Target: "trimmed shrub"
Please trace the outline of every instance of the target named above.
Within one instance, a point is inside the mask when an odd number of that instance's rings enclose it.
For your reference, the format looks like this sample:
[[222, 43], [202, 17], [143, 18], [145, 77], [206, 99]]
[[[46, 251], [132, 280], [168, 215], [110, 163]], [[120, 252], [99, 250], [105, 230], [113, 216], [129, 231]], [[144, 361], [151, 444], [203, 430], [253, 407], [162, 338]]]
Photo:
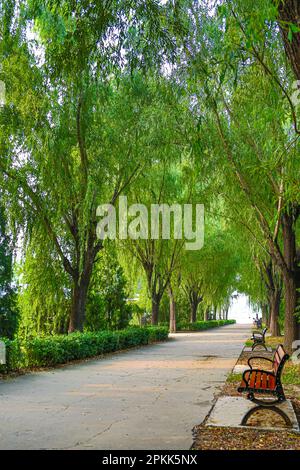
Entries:
[[179, 330], [188, 331], [198, 331], [205, 330], [216, 327], [232, 324], [236, 323], [236, 321], [234, 320], [211, 320], [209, 321], [200, 321], [192, 323], [178, 323], [177, 328], [178, 332]]
[[70, 361], [87, 358], [119, 350], [126, 349], [159, 341], [167, 340], [168, 336], [168, 328], [164, 327], [148, 327], [142, 328], [136, 327], [132, 327], [124, 330], [80, 333], [73, 333], [69, 335], [60, 335], [44, 337], [39, 337], [21, 342], [14, 340], [1, 339], [5, 342], [7, 355], [5, 365], [0, 365], [0, 372], [5, 373], [26, 368], [54, 366], [54, 365], [66, 363]]
[[2, 365], [0, 363], [0, 372], [6, 373], [12, 370], [16, 370], [24, 366], [24, 354], [21, 348], [20, 342], [17, 339], [11, 340], [7, 338], [0, 338], [0, 340], [4, 342], [6, 349], [6, 363]]

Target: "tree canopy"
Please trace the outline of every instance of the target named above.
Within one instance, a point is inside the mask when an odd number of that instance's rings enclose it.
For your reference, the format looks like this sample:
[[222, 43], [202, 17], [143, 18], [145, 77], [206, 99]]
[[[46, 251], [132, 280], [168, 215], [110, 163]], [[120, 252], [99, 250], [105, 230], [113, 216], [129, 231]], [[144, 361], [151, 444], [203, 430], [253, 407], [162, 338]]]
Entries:
[[[12, 336], [17, 326], [15, 304], [19, 312], [18, 334], [25, 336], [103, 329], [116, 329], [144, 320], [155, 324], [171, 320], [173, 330], [177, 319], [194, 321], [227, 313], [234, 292], [246, 292], [255, 308], [261, 309], [275, 336], [284, 330], [287, 350], [299, 333], [300, 277], [299, 221], [300, 213], [299, 173], [299, 111], [295, 81], [300, 79], [300, 40], [299, 7], [292, 0], [207, 1], [114, 0], [96, 1], [21, 0], [18, 5], [9, 0], [0, 7], [0, 80], [5, 83], [5, 101], [0, 110], [0, 293], [0, 336]], [[125, 195], [129, 206], [142, 204], [149, 215], [152, 205], [205, 206], [204, 246], [196, 250], [187, 250], [185, 240], [176, 236], [174, 213], [170, 214], [169, 237], [151, 237], [150, 218], [143, 228], [140, 214], [129, 213], [129, 236], [107, 241], [99, 238], [97, 208], [104, 203], [119, 214]], [[195, 230], [198, 217], [194, 211], [191, 222]]]

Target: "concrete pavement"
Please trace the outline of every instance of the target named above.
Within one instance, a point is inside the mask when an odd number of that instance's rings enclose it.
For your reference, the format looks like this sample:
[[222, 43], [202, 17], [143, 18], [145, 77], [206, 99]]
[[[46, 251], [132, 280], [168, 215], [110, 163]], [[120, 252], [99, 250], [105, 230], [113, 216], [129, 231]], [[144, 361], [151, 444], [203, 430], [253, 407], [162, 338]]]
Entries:
[[224, 383], [227, 373], [232, 369], [250, 331], [250, 325], [231, 325], [203, 332], [173, 334], [171, 341], [110, 355], [105, 358], [26, 375], [0, 382], [0, 449], [102, 449], [106, 450], [167, 449], [187, 450], [192, 444], [192, 428], [203, 420], [210, 409], [214, 395]]

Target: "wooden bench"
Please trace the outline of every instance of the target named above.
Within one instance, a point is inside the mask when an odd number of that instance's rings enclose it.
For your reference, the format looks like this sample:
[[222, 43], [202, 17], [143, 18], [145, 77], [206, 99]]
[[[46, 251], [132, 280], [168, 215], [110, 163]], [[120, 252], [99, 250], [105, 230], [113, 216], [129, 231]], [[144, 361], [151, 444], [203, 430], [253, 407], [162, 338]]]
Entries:
[[[257, 356], [250, 357], [248, 361], [249, 369], [244, 372], [242, 380], [237, 392], [248, 392], [247, 398], [255, 403], [262, 405], [269, 406], [285, 401], [285, 397], [281, 381], [281, 375], [285, 362], [288, 360], [289, 356], [285, 351], [282, 345], [278, 345], [273, 357], [273, 359]], [[270, 362], [270, 370], [265, 370], [252, 367], [252, 362], [258, 359]], [[256, 398], [254, 394], [263, 394], [277, 396], [277, 400], [268, 400], [270, 399], [261, 400]]]
[[258, 346], [261, 346], [265, 348], [266, 351], [267, 349], [267, 348], [265, 344], [265, 335], [268, 329], [269, 328], [264, 328], [262, 332], [256, 331], [254, 331], [252, 335], [251, 340], [253, 340], [252, 351]]

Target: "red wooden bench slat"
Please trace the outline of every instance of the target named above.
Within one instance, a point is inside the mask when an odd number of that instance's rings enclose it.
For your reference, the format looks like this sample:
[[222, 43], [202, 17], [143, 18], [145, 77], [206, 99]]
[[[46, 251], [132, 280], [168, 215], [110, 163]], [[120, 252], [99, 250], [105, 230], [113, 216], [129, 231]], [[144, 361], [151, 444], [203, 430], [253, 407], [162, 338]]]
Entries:
[[257, 372], [255, 380], [255, 388], [261, 388], [261, 374], [262, 376], [261, 372]]
[[267, 388], [267, 380], [268, 374], [264, 373], [262, 375], [262, 388], [265, 389]]
[[276, 381], [274, 376], [270, 375], [268, 375], [268, 389], [273, 390], [275, 389]]
[[246, 384], [245, 380], [249, 380], [250, 371], [247, 371], [246, 375], [245, 373], [245, 379], [244, 381], [244, 377], [241, 382], [240, 387], [246, 388], [247, 386], [247, 382]]
[[251, 375], [250, 378], [250, 382], [249, 384], [250, 388], [255, 388], [256, 372], [255, 370]]

